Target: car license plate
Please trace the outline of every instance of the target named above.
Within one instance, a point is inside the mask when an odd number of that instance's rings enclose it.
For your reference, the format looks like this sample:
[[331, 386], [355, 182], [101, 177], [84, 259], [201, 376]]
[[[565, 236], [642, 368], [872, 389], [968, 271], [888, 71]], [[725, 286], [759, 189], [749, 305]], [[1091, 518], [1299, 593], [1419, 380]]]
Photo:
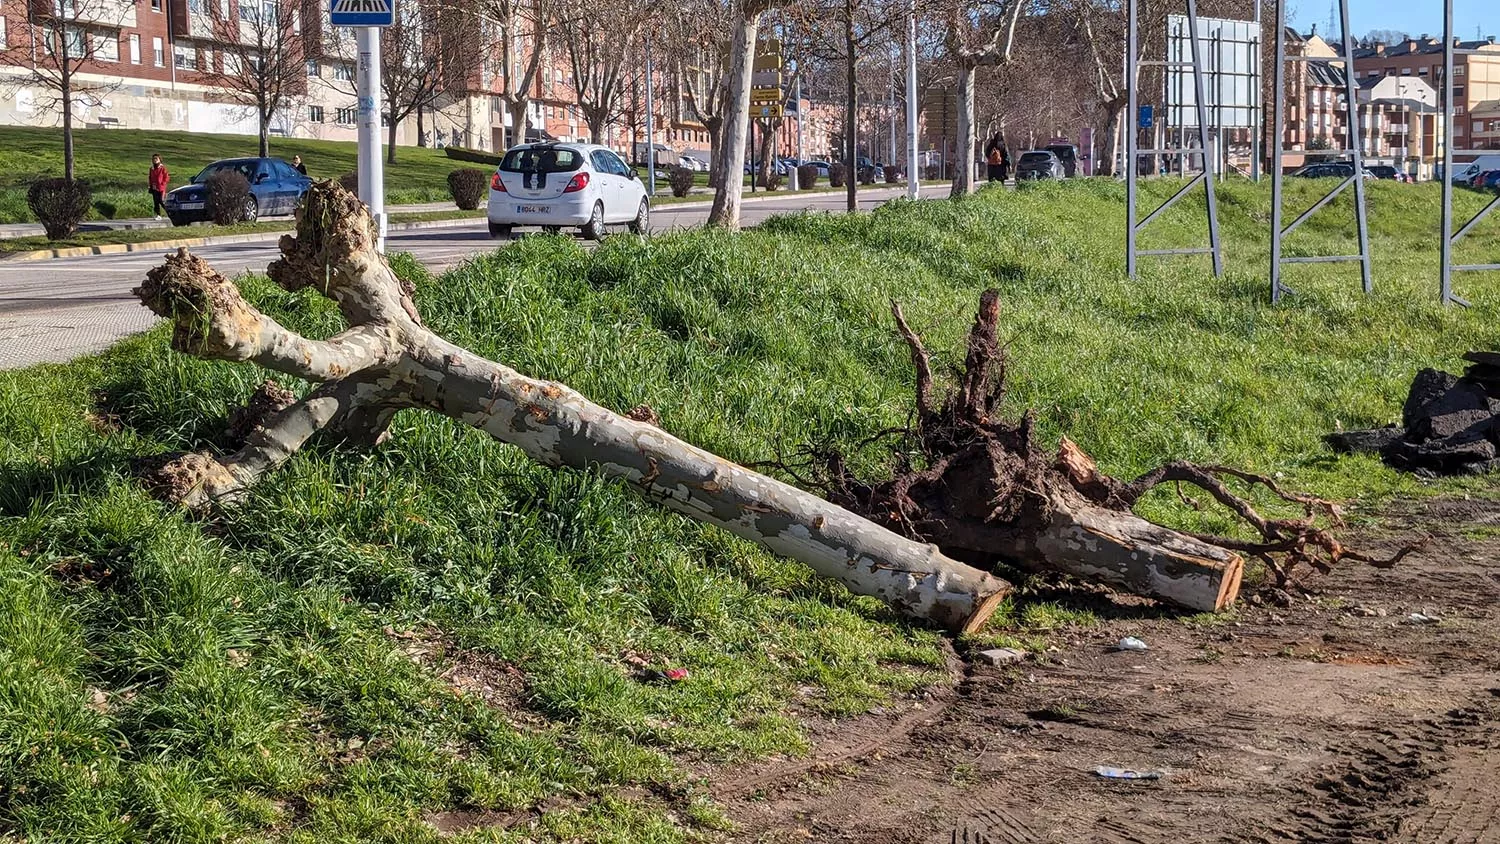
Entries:
[[517, 213], [523, 214], [536, 213], [544, 213], [548, 210], [546, 206], [534, 205], [517, 205]]
[[205, 202], [184, 202], [178, 203], [178, 207], [182, 210], [203, 210], [205, 206]]

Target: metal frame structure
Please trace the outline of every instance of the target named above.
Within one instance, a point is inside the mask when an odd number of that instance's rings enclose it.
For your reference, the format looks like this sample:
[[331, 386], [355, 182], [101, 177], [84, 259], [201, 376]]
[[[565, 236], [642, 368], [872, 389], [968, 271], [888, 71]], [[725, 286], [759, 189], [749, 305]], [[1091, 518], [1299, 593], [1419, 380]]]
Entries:
[[[1285, 0], [1277, 0], [1274, 126], [1272, 170], [1272, 239], [1270, 269], [1272, 304], [1278, 303], [1284, 293], [1296, 293], [1281, 282], [1282, 264], [1360, 261], [1362, 286], [1365, 293], [1372, 292], [1371, 265], [1365, 195], [1363, 156], [1361, 147], [1358, 116], [1357, 87], [1353, 65], [1353, 42], [1349, 26], [1348, 0], [1337, 0], [1342, 28], [1342, 55], [1330, 57], [1301, 56], [1287, 57], [1285, 41], [1286, 23]], [[1285, 71], [1288, 61], [1344, 63], [1346, 87], [1346, 149], [1338, 151], [1352, 156], [1353, 174], [1305, 211], [1286, 227], [1282, 225], [1283, 174], [1281, 165], [1285, 139]], [[1355, 191], [1355, 212], [1360, 252], [1350, 255], [1326, 255], [1282, 257], [1282, 240], [1345, 191], [1352, 183]]]
[[[1126, 160], [1127, 208], [1127, 274], [1136, 278], [1138, 256], [1158, 255], [1211, 254], [1215, 276], [1223, 275], [1223, 261], [1216, 205], [1214, 162], [1208, 136], [1208, 123], [1196, 0], [1185, 0], [1190, 33], [1191, 59], [1185, 62], [1171, 60], [1149, 61], [1140, 59], [1137, 0], [1128, 0], [1128, 37], [1126, 55], [1126, 75], [1128, 95], [1128, 122]], [[1138, 110], [1139, 70], [1142, 65], [1157, 65], [1165, 67], [1191, 67], [1193, 72], [1199, 141], [1198, 149], [1139, 149]], [[1137, 245], [1138, 233], [1199, 184], [1204, 184], [1210, 240], [1210, 247], [1140, 250]], [[1203, 163], [1203, 171], [1143, 219], [1137, 222], [1139, 160], [1142, 155], [1175, 154], [1182, 156], [1199, 155]]]
[[1473, 52], [1455, 50], [1453, 27], [1453, 0], [1444, 0], [1444, 55], [1443, 108], [1443, 184], [1442, 189], [1440, 298], [1444, 305], [1454, 304], [1467, 307], [1470, 303], [1453, 292], [1452, 275], [1453, 271], [1479, 271], [1500, 270], [1500, 263], [1457, 265], [1453, 263], [1453, 247], [1494, 211], [1500, 204], [1500, 195], [1496, 197], [1454, 233], [1452, 203], [1453, 189], [1452, 170], [1454, 154], [1496, 154], [1494, 150], [1453, 150], [1454, 104], [1453, 100], [1454, 56], [1456, 52]]

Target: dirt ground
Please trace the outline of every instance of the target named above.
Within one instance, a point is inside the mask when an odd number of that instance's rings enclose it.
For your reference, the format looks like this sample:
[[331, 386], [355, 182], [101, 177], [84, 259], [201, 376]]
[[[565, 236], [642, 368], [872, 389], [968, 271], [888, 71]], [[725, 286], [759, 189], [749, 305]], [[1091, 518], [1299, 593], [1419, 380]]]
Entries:
[[[955, 684], [850, 723], [811, 725], [817, 743], [811, 759], [773, 760], [721, 774], [715, 788], [746, 842], [860, 842], [864, 844], [1073, 844], [1077, 842], [1412, 842], [1416, 844], [1500, 843], [1500, 502], [1500, 497], [1413, 503], [1388, 514], [1373, 543], [1420, 528], [1434, 535], [1429, 548], [1389, 571], [1351, 564], [1316, 582], [1319, 594], [1284, 605], [1245, 603], [1224, 623], [1192, 626], [1149, 607], [1097, 598], [1102, 624], [1060, 637], [1046, 660], [996, 668], [954, 659]], [[1098, 765], [1165, 773], [1157, 780], [1111, 780], [1096, 774]], [[1122, 636], [1138, 636], [1150, 645], [1146, 652], [1113, 651]]]

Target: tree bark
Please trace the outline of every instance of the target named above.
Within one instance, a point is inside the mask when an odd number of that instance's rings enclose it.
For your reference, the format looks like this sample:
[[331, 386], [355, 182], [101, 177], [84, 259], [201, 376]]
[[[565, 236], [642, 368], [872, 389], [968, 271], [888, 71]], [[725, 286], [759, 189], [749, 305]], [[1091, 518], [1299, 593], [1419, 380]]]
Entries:
[[977, 143], [974, 121], [975, 97], [975, 65], [968, 61], [959, 61], [958, 65], [957, 96], [957, 127], [956, 138], [959, 154], [955, 156], [956, 167], [950, 195], [955, 196], [967, 195], [975, 191], [975, 150]]
[[858, 145], [857, 102], [857, 46], [854, 28], [854, 0], [845, 0], [845, 55], [846, 87], [845, 122], [846, 208], [850, 213], [858, 210], [857, 194], [859, 170], [857, 156]]
[[259, 111], [258, 153], [261, 158], [269, 157], [269, 125], [270, 113], [263, 109]]
[[722, 121], [723, 153], [719, 162], [720, 178], [708, 220], [709, 224], [735, 230], [739, 228], [744, 180], [741, 175], [745, 161], [747, 133], [751, 124], [749, 113], [754, 57], [760, 14], [757, 10], [735, 16], [728, 70], [729, 82], [726, 106], [728, 112]]
[[386, 159], [387, 163], [394, 164], [397, 162], [396, 154], [399, 123], [394, 113], [391, 113], [386, 116], [389, 121], [388, 130], [388, 137]]
[[[62, 81], [61, 90], [64, 156], [65, 171], [64, 175], [67, 180], [72, 181], [75, 177], [75, 158], [73, 125], [71, 72], [65, 68], [70, 60], [65, 55], [60, 64], [64, 65], [64, 69], [61, 75]], [[59, 38], [63, 37], [59, 32]]]
[[[511, 118], [510, 141], [511, 146], [525, 142], [526, 133], [529, 114], [529, 100], [519, 100], [507, 103], [507, 109]], [[590, 138], [593, 142], [598, 143], [597, 139]]]
[[335, 301], [352, 328], [326, 341], [309, 340], [287, 330], [246, 302], [232, 283], [184, 249], [150, 272], [135, 294], [156, 313], [174, 321], [173, 348], [204, 358], [255, 362], [267, 368], [323, 384], [302, 400], [275, 415], [233, 455], [187, 454], [166, 464], [152, 479], [167, 497], [194, 507], [235, 498], [292, 455], [315, 434], [326, 429], [365, 445], [380, 442], [397, 409], [428, 408], [484, 431], [548, 466], [596, 470], [623, 480], [661, 505], [694, 519], [713, 524], [801, 562], [859, 594], [876, 596], [906, 616], [927, 620], [955, 633], [978, 630], [1010, 589], [1005, 581], [944, 556], [934, 545], [909, 540], [839, 506], [683, 442], [655, 426], [618, 415], [560, 384], [533, 379], [454, 345], [423, 327], [411, 296], [413, 289], [396, 278], [372, 243], [370, 218], [359, 201], [332, 181], [313, 186], [298, 213], [298, 234], [281, 238], [282, 257], [268, 268], [272, 280], [291, 292], [310, 286]]
[[422, 106], [418, 106], [415, 112], [416, 120], [416, 145], [424, 148], [428, 146], [426, 139], [424, 113], [426, 109]]

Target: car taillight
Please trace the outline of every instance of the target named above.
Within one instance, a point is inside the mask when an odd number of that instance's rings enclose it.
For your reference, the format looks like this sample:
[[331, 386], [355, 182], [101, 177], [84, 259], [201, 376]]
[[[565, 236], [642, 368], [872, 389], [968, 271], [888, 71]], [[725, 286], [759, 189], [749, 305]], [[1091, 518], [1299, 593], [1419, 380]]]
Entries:
[[584, 172], [580, 172], [571, 178], [569, 182], [562, 192], [565, 193], [580, 191], [587, 187], [589, 180], [588, 174]]
[[491, 184], [491, 189], [500, 192], [507, 192], [499, 172], [498, 171], [492, 175]]

